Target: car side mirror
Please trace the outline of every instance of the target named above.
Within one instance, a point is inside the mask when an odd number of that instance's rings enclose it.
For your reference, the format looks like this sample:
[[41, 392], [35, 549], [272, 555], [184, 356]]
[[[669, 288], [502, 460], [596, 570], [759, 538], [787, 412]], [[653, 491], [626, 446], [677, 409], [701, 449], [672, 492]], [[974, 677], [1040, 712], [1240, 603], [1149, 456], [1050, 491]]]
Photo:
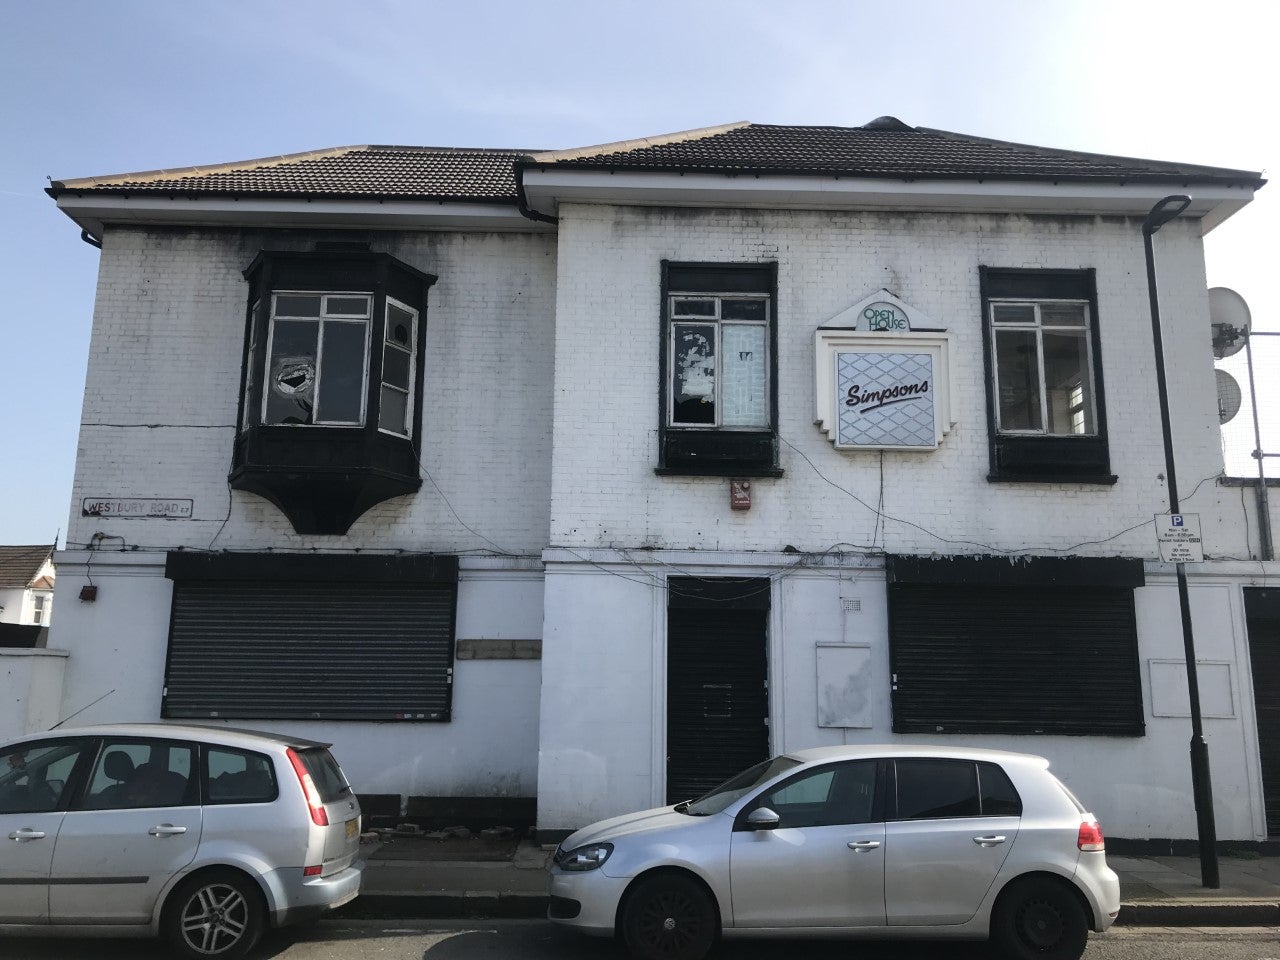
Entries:
[[776, 829], [780, 824], [781, 819], [779, 814], [767, 807], [762, 806], [752, 811], [746, 818], [747, 829], [755, 831]]

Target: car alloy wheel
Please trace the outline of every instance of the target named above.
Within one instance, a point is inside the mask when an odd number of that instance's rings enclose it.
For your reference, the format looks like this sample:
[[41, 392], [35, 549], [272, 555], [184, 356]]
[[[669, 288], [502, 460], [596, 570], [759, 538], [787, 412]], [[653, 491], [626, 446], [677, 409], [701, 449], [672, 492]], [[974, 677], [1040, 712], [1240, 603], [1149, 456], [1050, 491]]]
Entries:
[[622, 926], [624, 939], [631, 954], [637, 960], [699, 960], [708, 952], [717, 935], [717, 913], [710, 897], [703, 887], [692, 879], [675, 874], [644, 879], [629, 895], [624, 906]]
[[250, 879], [231, 871], [213, 871], [195, 877], [183, 884], [174, 894], [165, 918], [165, 931], [170, 943], [186, 957], [225, 960], [245, 956], [256, 944], [264, 928], [264, 911], [260, 893]]

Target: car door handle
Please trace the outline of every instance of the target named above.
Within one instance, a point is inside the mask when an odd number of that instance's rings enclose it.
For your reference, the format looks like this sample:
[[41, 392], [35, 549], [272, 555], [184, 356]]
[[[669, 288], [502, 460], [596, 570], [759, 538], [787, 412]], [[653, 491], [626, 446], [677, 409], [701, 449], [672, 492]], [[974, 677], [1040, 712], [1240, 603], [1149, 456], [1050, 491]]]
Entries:
[[863, 841], [850, 841], [846, 844], [849, 849], [861, 852], [869, 851], [879, 848], [881, 844], [880, 841], [869, 840]]
[[22, 828], [8, 834], [8, 839], [20, 842], [45, 838], [47, 834], [43, 831], [39, 831], [29, 828]]
[[974, 843], [984, 847], [991, 847], [1002, 843], [1006, 841], [1006, 837], [1002, 835], [993, 835], [989, 836], [980, 836], [972, 838]]
[[185, 834], [187, 830], [187, 826], [176, 826], [166, 823], [151, 828], [147, 831], [151, 836], [162, 837]]

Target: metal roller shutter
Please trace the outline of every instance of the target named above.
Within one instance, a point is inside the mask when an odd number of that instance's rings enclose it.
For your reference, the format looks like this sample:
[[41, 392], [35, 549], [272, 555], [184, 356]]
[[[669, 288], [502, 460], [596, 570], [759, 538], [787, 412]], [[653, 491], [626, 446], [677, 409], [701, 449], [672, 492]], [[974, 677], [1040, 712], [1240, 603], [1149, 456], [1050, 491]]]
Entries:
[[443, 721], [450, 718], [456, 583], [348, 583], [287, 581], [181, 580], [174, 582], [173, 607], [162, 716], [169, 718], [202, 718], [420, 720]]
[[669, 803], [694, 798], [768, 757], [768, 695], [766, 679], [766, 633], [770, 585], [769, 580], [670, 578], [668, 618], [667, 755], [667, 791]]
[[893, 729], [900, 733], [995, 733], [1142, 736], [1144, 731], [1133, 590], [1092, 587], [972, 585], [894, 583], [889, 586]]

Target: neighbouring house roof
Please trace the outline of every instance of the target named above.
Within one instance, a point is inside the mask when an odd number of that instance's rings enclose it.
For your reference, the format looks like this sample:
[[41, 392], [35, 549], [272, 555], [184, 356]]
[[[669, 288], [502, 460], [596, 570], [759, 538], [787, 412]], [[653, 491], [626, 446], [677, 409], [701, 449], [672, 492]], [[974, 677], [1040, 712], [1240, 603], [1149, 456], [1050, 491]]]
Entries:
[[1266, 182], [1255, 172], [1036, 147], [909, 125], [888, 116], [858, 127], [759, 124], [744, 122], [609, 144], [555, 151], [394, 146], [352, 146], [223, 164], [54, 181], [46, 191], [54, 197], [70, 194], [437, 200], [517, 203], [519, 167], [770, 175], [801, 174], [857, 178], [1078, 181], [1245, 185], [1256, 188]]
[[36, 581], [44, 564], [50, 560], [54, 549], [53, 545], [18, 545], [16, 546], [0, 546], [0, 588], [28, 588]]

